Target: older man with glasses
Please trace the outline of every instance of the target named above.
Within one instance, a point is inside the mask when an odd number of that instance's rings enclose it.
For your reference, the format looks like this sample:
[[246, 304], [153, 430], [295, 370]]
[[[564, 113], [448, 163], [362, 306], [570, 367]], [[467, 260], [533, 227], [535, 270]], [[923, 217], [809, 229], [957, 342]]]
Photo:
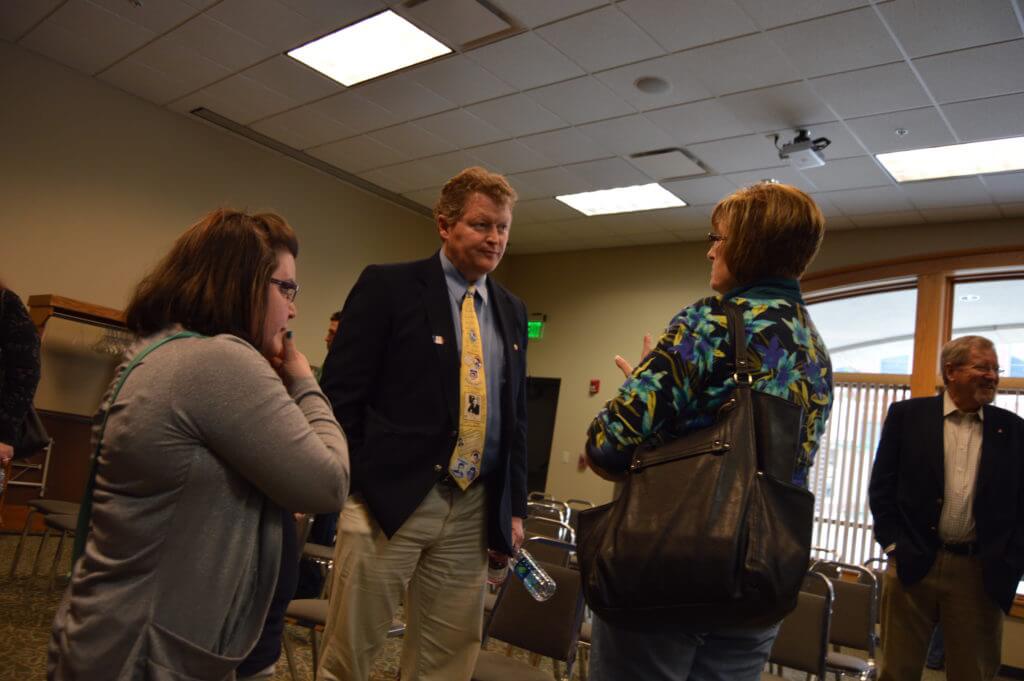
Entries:
[[948, 678], [965, 681], [995, 678], [1000, 666], [1002, 610], [1009, 612], [1024, 567], [1024, 419], [994, 405], [1000, 370], [992, 341], [980, 336], [964, 336], [947, 343], [941, 354], [944, 394], [894, 403], [888, 411], [872, 472], [869, 493], [876, 538], [889, 558], [884, 584], [881, 610], [882, 651], [879, 681], [919, 681], [929, 641], [936, 623], [941, 623], [945, 641]]

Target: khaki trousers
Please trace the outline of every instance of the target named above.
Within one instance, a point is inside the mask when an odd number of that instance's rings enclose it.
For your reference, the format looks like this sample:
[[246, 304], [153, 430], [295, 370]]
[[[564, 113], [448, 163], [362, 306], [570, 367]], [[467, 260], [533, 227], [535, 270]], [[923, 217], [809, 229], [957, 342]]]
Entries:
[[950, 681], [988, 681], [995, 678], [1000, 665], [1003, 614], [983, 588], [981, 558], [956, 555], [940, 550], [931, 569], [922, 581], [907, 587], [898, 579], [894, 562], [890, 561], [884, 577], [881, 610], [881, 624], [882, 648], [878, 681], [920, 681], [930, 639], [936, 623], [941, 623], [944, 633], [946, 674]]
[[390, 541], [372, 517], [364, 501], [357, 494], [348, 499], [340, 517], [334, 560], [332, 589], [317, 678], [327, 681], [366, 681], [404, 593], [407, 625], [400, 665], [402, 681], [469, 681], [481, 646], [486, 565], [486, 510], [484, 485], [478, 481], [465, 492], [438, 483]]

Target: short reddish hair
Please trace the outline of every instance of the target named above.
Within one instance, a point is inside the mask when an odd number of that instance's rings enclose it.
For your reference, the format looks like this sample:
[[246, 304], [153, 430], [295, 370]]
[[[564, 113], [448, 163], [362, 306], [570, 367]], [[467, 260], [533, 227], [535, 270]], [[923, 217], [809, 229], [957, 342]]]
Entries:
[[480, 167], [470, 167], [460, 172], [445, 184], [433, 211], [435, 219], [442, 218], [449, 224], [454, 224], [462, 215], [467, 201], [473, 193], [480, 193], [488, 197], [498, 205], [513, 207], [517, 199], [517, 194], [505, 177]]

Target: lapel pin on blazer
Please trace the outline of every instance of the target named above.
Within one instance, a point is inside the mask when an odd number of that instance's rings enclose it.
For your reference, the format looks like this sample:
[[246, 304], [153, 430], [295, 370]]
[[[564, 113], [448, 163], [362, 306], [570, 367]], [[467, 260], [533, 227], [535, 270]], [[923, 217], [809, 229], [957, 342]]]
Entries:
[[518, 351], [519, 349], [519, 347], [517, 343], [514, 343], [513, 346], [514, 351]]
[[435, 335], [432, 337], [434, 344], [439, 345], [443, 345], [445, 341], [444, 340], [443, 336], [437, 335]]

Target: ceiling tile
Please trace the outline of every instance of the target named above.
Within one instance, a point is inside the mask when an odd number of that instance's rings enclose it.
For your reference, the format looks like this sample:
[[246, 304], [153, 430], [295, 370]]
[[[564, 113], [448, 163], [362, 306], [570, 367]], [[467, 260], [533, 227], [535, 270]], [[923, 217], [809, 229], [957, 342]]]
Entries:
[[313, 21], [322, 29], [322, 34], [326, 34], [363, 19], [382, 11], [387, 6], [380, 0], [346, 0], [342, 2], [335, 0], [276, 0], [281, 4], [286, 6]]
[[416, 191], [408, 187], [408, 176], [401, 173], [394, 174], [390, 173], [388, 168], [381, 168], [360, 173], [359, 176], [372, 183], [389, 191], [397, 193], [407, 193]]
[[590, 189], [586, 181], [570, 173], [564, 168], [559, 167], [533, 171], [511, 175], [508, 178], [522, 200], [560, 195], [585, 191]]
[[[437, 168], [429, 160], [416, 160], [363, 172], [359, 174], [368, 179], [378, 174], [382, 178], [383, 186], [396, 192], [403, 193], [436, 185], [439, 181]], [[369, 181], [378, 182], [372, 179]]]
[[357, 136], [347, 139], [334, 142], [307, 150], [309, 154], [326, 161], [337, 167], [352, 173], [358, 173], [375, 168], [394, 164], [408, 159], [408, 157], [366, 136]]
[[736, 0], [760, 28], [769, 29], [788, 24], [800, 22], [826, 15], [864, 6], [869, 4], [868, 0]]
[[558, 200], [551, 198], [542, 198], [517, 202], [514, 209], [514, 223], [524, 222], [537, 223], [576, 218], [579, 213]]
[[777, 166], [773, 167], [729, 174], [724, 177], [735, 185], [737, 189], [744, 188], [761, 182], [767, 179], [773, 179], [781, 183], [794, 186], [808, 193], [816, 191], [817, 187], [812, 181], [814, 177], [809, 173], [804, 175], [789, 166]]
[[354, 131], [358, 134], [392, 125], [399, 121], [398, 117], [381, 107], [361, 97], [357, 92], [349, 90], [326, 98], [309, 105], [314, 110], [335, 119]]
[[551, 111], [541, 106], [524, 94], [514, 94], [509, 96], [483, 102], [466, 107], [469, 112], [512, 136], [520, 136], [565, 127], [565, 122]]
[[939, 102], [943, 103], [988, 97], [1024, 91], [1024, 44], [1024, 39], [1010, 42], [969, 49], [915, 60], [916, 65], [925, 83]]
[[716, 95], [721, 95], [769, 86], [800, 79], [800, 75], [783, 52], [762, 33], [695, 49], [684, 53], [688, 70], [697, 76], [709, 91]]
[[687, 3], [676, 0], [626, 0], [618, 6], [667, 50], [673, 52], [746, 34], [757, 32], [757, 28], [744, 11], [731, 0], [716, 0], [712, 2]]
[[263, 45], [235, 30], [203, 14], [195, 17], [166, 35], [170, 38], [214, 61], [233, 70], [241, 70], [270, 56], [276, 51], [274, 48]]
[[1021, 29], [1010, 2], [1006, 0], [976, 0], [970, 3], [959, 0], [897, 0], [893, 2], [878, 5], [880, 10], [909, 56], [916, 57], [967, 48], [1021, 37]]
[[279, 55], [245, 70], [245, 75], [273, 90], [289, 97], [301, 103], [305, 103], [331, 95], [345, 89], [340, 83], [324, 76], [313, 69], [285, 55]]
[[[849, 216], [849, 218], [858, 228], [870, 228], [909, 225], [919, 225], [924, 223], [924, 219], [920, 212], [916, 210], [910, 210], [907, 211], [883, 212]], [[826, 224], [826, 229], [831, 225]]]
[[892, 64], [818, 78], [811, 81], [813, 87], [824, 101], [828, 104], [844, 119], [928, 106], [932, 103], [912, 71], [904, 62]]
[[[622, 99], [638, 109], [647, 110], [704, 99], [712, 96], [711, 90], [702, 83], [690, 69], [692, 59], [688, 52], [656, 58], [606, 71], [598, 75], [599, 79], [607, 85]], [[669, 90], [661, 93], [647, 93], [638, 89], [635, 84], [641, 77], [654, 77], [661, 78], [669, 84]]]
[[675, 142], [682, 146], [717, 139], [751, 134], [753, 131], [741, 122], [724, 104], [722, 100], [708, 99], [702, 101], [646, 112], [645, 117], [670, 135]]
[[650, 178], [659, 181], [675, 178], [703, 176], [707, 174], [705, 169], [696, 164], [680, 150], [676, 149], [662, 152], [631, 157], [627, 158], [630, 163]]
[[495, 4], [502, 6], [504, 10], [527, 26], [536, 27], [560, 19], [600, 6], [608, 4], [608, 0], [559, 0], [555, 2], [548, 0], [498, 0]]
[[393, 148], [403, 151], [413, 158], [432, 156], [455, 150], [457, 145], [442, 139], [414, 123], [406, 123], [372, 132], [368, 136]]
[[691, 205], [715, 204], [735, 191], [735, 186], [723, 177], [717, 176], [662, 182], [662, 186]]
[[842, 213], [836, 205], [830, 200], [826, 194], [809, 192], [809, 194], [814, 201], [818, 206], [824, 216], [828, 218], [842, 215]]
[[829, 192], [823, 195], [846, 215], [886, 212], [909, 211], [915, 208], [904, 193], [901, 187], [891, 185], [864, 189], [852, 189]]
[[542, 37], [589, 71], [605, 69], [663, 54], [664, 50], [634, 23], [614, 6], [608, 6], [551, 24], [537, 30]]
[[759, 135], [746, 136], [712, 141], [688, 146], [688, 150], [714, 171], [720, 174], [770, 167], [779, 164], [778, 153], [771, 140]]
[[51, 14], [20, 41], [21, 45], [87, 74], [95, 74], [157, 36], [154, 32], [121, 18], [115, 14], [86, 0], [70, 0]]
[[310, 19], [273, 0], [223, 0], [206, 11], [206, 15], [259, 43], [280, 52], [297, 47], [319, 36], [322, 30]]
[[66, 0], [8, 0], [0, 4], [0, 38], [12, 42], [16, 41]]
[[509, 174], [549, 167], [553, 164], [545, 157], [528, 147], [515, 140], [504, 141], [482, 146], [474, 147], [467, 151], [484, 162], [489, 169], [505, 174]]
[[521, 90], [540, 86], [580, 76], [584, 73], [582, 69], [535, 34], [531, 32], [526, 32], [468, 52], [468, 56], [484, 68], [504, 81]]
[[922, 209], [920, 212], [928, 223], [950, 223], [967, 221], [999, 219], [1003, 216], [995, 204], [982, 204], [974, 206], [962, 206], [928, 209]]
[[[952, 144], [956, 141], [945, 122], [934, 107], [924, 108], [847, 120], [847, 124], [873, 154]], [[906, 134], [898, 135], [895, 130], [905, 130]]]
[[820, 191], [828, 191], [889, 185], [893, 182], [871, 157], [856, 157], [831, 161], [824, 166], [801, 171]]
[[520, 141], [539, 153], [550, 159], [554, 164], [565, 164], [596, 159], [613, 155], [610, 151], [572, 127], [560, 130], [522, 137]]
[[1024, 93], [943, 105], [942, 109], [961, 141], [966, 142], [1017, 136], [1024, 136]]
[[505, 20], [475, 0], [428, 0], [417, 3], [397, 3], [393, 5], [395, 10], [426, 29], [433, 36], [447, 45], [454, 47], [463, 45], [512, 28]]
[[296, 149], [305, 149], [353, 135], [352, 129], [329, 117], [314, 110], [307, 106], [282, 113], [251, 124], [253, 129]]
[[180, 0], [162, 0], [158, 2], [135, 3], [124, 0], [89, 0], [95, 4], [99, 5], [128, 21], [146, 28], [158, 34], [164, 33], [198, 13], [198, 9]]
[[360, 85], [357, 90], [359, 95], [396, 115], [401, 120], [408, 120], [456, 108], [455, 104], [415, 81], [406, 73], [400, 73]]
[[466, 105], [513, 93], [513, 88], [462, 55], [452, 55], [437, 60], [409, 71], [410, 77], [445, 98], [460, 105]]
[[162, 74], [168, 82], [180, 84], [180, 89], [172, 94], [172, 99], [197, 90], [207, 85], [230, 75], [231, 71], [218, 63], [167, 37], [163, 37], [140, 49], [124, 61], [131, 62], [138, 62], [144, 66]]
[[480, 165], [480, 160], [465, 152], [454, 151], [420, 160], [385, 168], [390, 172], [397, 172], [401, 167], [404, 171], [409, 171], [411, 176], [415, 176], [418, 182], [414, 189], [422, 189], [428, 187], [433, 187], [443, 183], [466, 168]]
[[217, 112], [243, 124], [249, 123], [295, 107], [298, 103], [243, 75], [236, 75], [204, 88], [196, 94], [203, 96], [209, 94], [217, 101], [228, 106], [228, 110], [217, 110]]
[[406, 197], [428, 208], [433, 209], [439, 198], [441, 191], [441, 187], [433, 187], [406, 193]]
[[986, 190], [977, 177], [965, 177], [963, 178], [947, 179], [908, 183], [902, 185], [904, 192], [917, 208], [922, 209], [943, 208], [961, 205], [975, 205], [992, 202]]
[[578, 126], [578, 130], [598, 144], [616, 153], [624, 156], [667, 148], [675, 146], [674, 139], [660, 128], [654, 125], [641, 113], [632, 115]]
[[805, 76], [813, 77], [872, 66], [900, 60], [902, 55], [872, 8], [864, 8], [796, 24], [773, 30], [768, 34], [777, 46], [785, 52]]
[[988, 175], [984, 176], [984, 181], [992, 197], [998, 202], [1005, 203], [1017, 201], [1024, 199], [1024, 172], [1017, 172], [1015, 173], [1009, 173]]
[[147, 66], [138, 60], [130, 58], [119, 62], [99, 75], [98, 79], [125, 91], [161, 106], [195, 89], [189, 85]]
[[526, 94], [547, 109], [570, 123], [578, 124], [634, 113], [633, 108], [604, 85], [590, 76], [528, 91]]
[[639, 185], [650, 183], [651, 179], [621, 158], [609, 158], [570, 165], [565, 168], [572, 174], [590, 183], [592, 189], [599, 189]]
[[457, 146], [463, 148], [481, 145], [505, 138], [506, 134], [483, 120], [464, 110], [458, 109], [417, 120], [416, 124]]
[[784, 128], [794, 129], [835, 120], [835, 116], [806, 83], [798, 82], [728, 96], [720, 99], [721, 104], [753, 132], [764, 132]]

